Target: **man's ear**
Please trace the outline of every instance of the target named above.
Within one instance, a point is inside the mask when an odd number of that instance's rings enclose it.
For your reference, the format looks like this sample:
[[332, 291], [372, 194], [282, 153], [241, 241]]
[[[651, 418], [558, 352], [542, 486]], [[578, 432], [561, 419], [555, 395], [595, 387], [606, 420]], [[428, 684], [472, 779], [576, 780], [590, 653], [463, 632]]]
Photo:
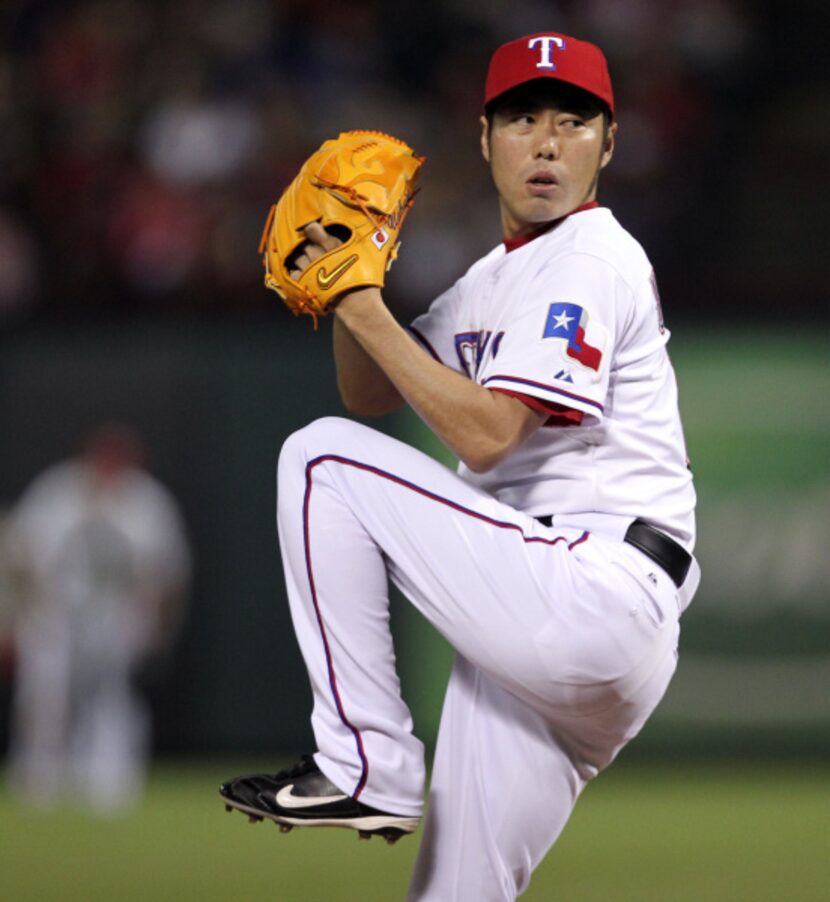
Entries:
[[486, 117], [482, 115], [480, 118], [480, 122], [482, 126], [481, 143], [481, 150], [483, 158], [489, 163], [490, 159], [489, 132], [489, 124]]
[[605, 141], [605, 145], [600, 162], [600, 168], [603, 168], [611, 161], [615, 146], [615, 139], [619, 124], [615, 121], [609, 125]]

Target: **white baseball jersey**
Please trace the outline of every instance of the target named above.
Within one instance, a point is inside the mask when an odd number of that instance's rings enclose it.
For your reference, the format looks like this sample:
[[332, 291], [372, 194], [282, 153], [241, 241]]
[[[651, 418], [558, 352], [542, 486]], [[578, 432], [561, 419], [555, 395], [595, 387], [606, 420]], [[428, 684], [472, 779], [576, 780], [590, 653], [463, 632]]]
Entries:
[[640, 244], [622, 228], [607, 208], [589, 208], [571, 215], [553, 229], [509, 251], [501, 244], [477, 263], [412, 324], [411, 331], [440, 361], [488, 388], [522, 396], [528, 403], [550, 411], [549, 428], [542, 428], [500, 464], [485, 474], [476, 474], [461, 464], [458, 472], [504, 502], [533, 515], [555, 515], [554, 523], [564, 523], [568, 514], [586, 523], [585, 515], [607, 514], [620, 517], [621, 532], [636, 516], [653, 523], [691, 550], [694, 543], [694, 493], [679, 416], [674, 374], [665, 347], [670, 334], [663, 325], [653, 269]]
[[154, 477], [137, 468], [124, 473], [117, 483], [99, 491], [95, 488], [85, 464], [71, 460], [49, 468], [27, 489], [16, 511], [15, 523], [43, 597], [71, 613], [87, 609], [96, 629], [103, 629], [102, 612], [140, 607], [142, 596], [182, 586], [189, 572], [189, 553], [179, 510], [171, 494]]

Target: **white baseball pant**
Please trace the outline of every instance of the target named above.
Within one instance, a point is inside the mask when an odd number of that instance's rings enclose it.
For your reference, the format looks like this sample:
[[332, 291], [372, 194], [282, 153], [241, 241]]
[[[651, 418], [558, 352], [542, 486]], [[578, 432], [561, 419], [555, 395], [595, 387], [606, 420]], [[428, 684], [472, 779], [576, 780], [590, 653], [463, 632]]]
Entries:
[[422, 814], [425, 773], [423, 744], [413, 735], [410, 712], [401, 697], [389, 620], [388, 583], [390, 579], [458, 651], [441, 718], [423, 838], [408, 898], [422, 902], [482, 902], [512, 900], [527, 887], [532, 872], [561, 832], [582, 789], [640, 729], [663, 695], [676, 666], [679, 610], [678, 591], [664, 572], [629, 544], [578, 528], [550, 528], [486, 494], [414, 448], [350, 420], [325, 417], [295, 433], [284, 443], [278, 467], [278, 524], [291, 615], [313, 690], [312, 724], [318, 749], [314, 760], [334, 785], [375, 808], [409, 817]]

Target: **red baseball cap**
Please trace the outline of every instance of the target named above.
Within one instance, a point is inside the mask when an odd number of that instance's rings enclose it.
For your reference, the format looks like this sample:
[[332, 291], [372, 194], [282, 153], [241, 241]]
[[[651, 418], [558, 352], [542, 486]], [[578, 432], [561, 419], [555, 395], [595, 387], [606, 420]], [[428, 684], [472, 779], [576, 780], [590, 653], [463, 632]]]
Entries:
[[614, 104], [612, 87], [605, 56], [596, 45], [557, 33], [545, 32], [526, 36], [502, 45], [496, 50], [491, 59], [486, 80], [484, 102], [485, 108], [495, 99], [508, 90], [530, 81], [542, 78], [557, 79], [582, 89], [603, 101], [614, 116]]

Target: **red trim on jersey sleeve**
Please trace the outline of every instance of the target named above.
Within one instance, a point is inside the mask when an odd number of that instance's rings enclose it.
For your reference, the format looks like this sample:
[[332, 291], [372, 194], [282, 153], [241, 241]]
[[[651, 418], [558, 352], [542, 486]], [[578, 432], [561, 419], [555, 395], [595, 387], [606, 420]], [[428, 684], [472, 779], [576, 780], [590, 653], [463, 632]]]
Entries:
[[548, 401], [532, 396], [502, 388], [494, 388], [489, 390], [515, 398], [537, 412], [549, 414], [548, 418], [543, 425], [561, 427], [581, 425], [584, 416], [583, 412], [554, 402]]

